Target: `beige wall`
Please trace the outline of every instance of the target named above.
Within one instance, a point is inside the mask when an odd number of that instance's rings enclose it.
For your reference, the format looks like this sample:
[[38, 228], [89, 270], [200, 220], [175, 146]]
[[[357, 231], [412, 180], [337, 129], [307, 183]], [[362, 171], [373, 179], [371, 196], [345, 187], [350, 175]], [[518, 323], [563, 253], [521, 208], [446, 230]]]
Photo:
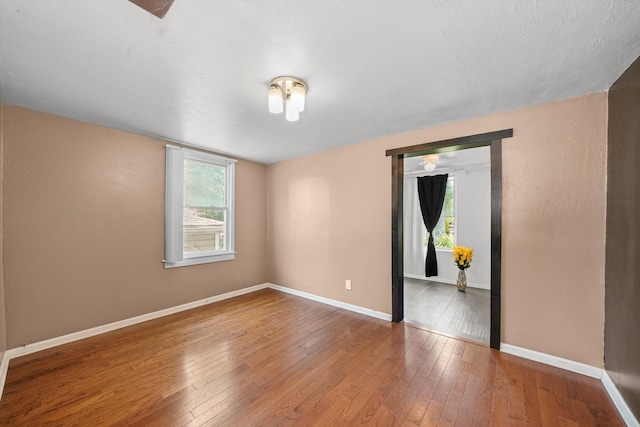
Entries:
[[[384, 312], [391, 313], [390, 257], [391, 237], [391, 161], [384, 155], [387, 149], [510, 128], [514, 128], [514, 137], [503, 141], [503, 229], [502, 342], [601, 367], [603, 363], [605, 193], [607, 101], [605, 92], [370, 141], [272, 165], [267, 170], [268, 228], [268, 277], [270, 282]], [[353, 279], [353, 291], [345, 290], [344, 279]]]
[[5, 105], [3, 109], [4, 121], [4, 270], [6, 298], [7, 346], [11, 348], [151, 312], [265, 282], [266, 276], [266, 225], [265, 166], [242, 160], [238, 162], [236, 172], [236, 260], [165, 270], [161, 261], [164, 256], [164, 194], [165, 142]]
[[[603, 363], [605, 175], [607, 94], [599, 93], [573, 99], [374, 140], [268, 166], [239, 160], [237, 171], [237, 260], [229, 262], [165, 270], [162, 265], [164, 238], [164, 142], [4, 105], [2, 109], [4, 156], [4, 281], [6, 296], [7, 348], [12, 348], [253, 285], [267, 281], [387, 313], [391, 312], [390, 265], [390, 159], [384, 155], [387, 149], [513, 127], [514, 137], [503, 142], [503, 342], [602, 367]], [[344, 279], [353, 280], [353, 291], [344, 290]]]

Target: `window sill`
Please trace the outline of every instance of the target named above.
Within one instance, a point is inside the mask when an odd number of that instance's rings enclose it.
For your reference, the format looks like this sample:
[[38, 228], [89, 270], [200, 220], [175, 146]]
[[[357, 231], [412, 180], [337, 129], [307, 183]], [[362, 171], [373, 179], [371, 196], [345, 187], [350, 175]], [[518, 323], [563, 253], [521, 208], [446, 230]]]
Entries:
[[235, 252], [224, 253], [215, 255], [199, 257], [189, 258], [183, 259], [183, 260], [170, 263], [171, 262], [165, 262], [165, 269], [187, 266], [194, 265], [210, 263], [226, 261], [235, 259]]

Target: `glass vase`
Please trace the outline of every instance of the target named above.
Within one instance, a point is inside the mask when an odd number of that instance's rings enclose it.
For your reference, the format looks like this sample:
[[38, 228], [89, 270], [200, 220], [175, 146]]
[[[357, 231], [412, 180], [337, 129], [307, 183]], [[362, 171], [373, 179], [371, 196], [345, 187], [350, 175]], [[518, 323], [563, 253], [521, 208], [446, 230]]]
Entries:
[[467, 281], [466, 274], [464, 269], [459, 269], [458, 275], [457, 282], [458, 291], [464, 292], [467, 286]]

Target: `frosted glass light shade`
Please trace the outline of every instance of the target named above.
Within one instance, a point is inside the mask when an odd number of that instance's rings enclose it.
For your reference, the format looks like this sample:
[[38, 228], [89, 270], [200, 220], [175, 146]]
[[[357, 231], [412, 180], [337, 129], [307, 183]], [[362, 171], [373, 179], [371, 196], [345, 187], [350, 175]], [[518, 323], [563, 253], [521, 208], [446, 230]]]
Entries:
[[308, 87], [306, 83], [298, 78], [290, 76], [281, 76], [272, 79], [269, 84], [268, 97], [269, 111], [272, 113], [280, 113], [286, 110], [285, 118], [289, 121], [298, 121], [300, 113], [305, 109], [305, 99], [308, 91]]
[[289, 99], [286, 102], [286, 119], [289, 121], [298, 121], [299, 119], [299, 112], [296, 107], [292, 105], [292, 101], [293, 100]]
[[303, 86], [296, 84], [294, 84], [291, 89], [290, 96], [292, 106], [299, 112], [304, 111], [305, 97], [305, 90]]
[[283, 112], [284, 108], [283, 103], [282, 92], [280, 88], [276, 86], [272, 86], [269, 90], [268, 94], [268, 98], [269, 108], [270, 113], [278, 114]]

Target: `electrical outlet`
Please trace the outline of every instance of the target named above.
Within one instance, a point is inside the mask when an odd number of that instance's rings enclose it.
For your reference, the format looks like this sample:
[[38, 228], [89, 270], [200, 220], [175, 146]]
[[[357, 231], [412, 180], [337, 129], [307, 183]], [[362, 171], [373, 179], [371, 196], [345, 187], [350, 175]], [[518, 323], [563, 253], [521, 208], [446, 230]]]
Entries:
[[351, 280], [346, 280], [345, 282], [345, 286], [347, 290], [351, 290], [352, 289], [352, 285]]

